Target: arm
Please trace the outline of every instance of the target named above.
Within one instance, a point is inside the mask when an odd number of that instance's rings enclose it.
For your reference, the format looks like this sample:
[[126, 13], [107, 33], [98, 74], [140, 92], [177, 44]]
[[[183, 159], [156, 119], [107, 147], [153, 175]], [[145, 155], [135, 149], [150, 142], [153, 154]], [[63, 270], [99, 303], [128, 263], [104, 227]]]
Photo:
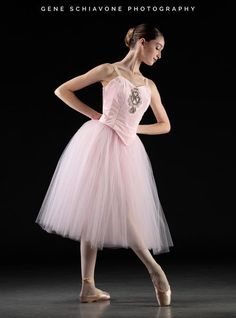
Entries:
[[99, 119], [102, 115], [84, 103], [76, 96], [74, 92], [90, 85], [96, 82], [101, 81], [111, 74], [112, 69], [107, 62], [106, 64], [102, 64], [92, 69], [86, 73], [76, 77], [64, 83], [57, 88], [54, 93], [58, 97], [65, 103], [70, 107], [92, 119]]
[[153, 124], [143, 125], [138, 125], [137, 133], [144, 134], [152, 135], [168, 133], [170, 130], [170, 124], [169, 119], [163, 105], [162, 104], [159, 92], [158, 91], [156, 86], [153, 81], [149, 80], [149, 84], [151, 91], [151, 107], [156, 118], [157, 122], [157, 123]]

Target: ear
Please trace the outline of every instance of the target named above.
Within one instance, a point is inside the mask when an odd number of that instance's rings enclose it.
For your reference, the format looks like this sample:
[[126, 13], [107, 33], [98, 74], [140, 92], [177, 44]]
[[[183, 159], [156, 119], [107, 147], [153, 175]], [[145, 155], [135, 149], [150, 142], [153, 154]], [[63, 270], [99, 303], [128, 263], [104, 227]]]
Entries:
[[140, 38], [138, 41], [140, 46], [144, 46], [146, 41], [144, 38]]

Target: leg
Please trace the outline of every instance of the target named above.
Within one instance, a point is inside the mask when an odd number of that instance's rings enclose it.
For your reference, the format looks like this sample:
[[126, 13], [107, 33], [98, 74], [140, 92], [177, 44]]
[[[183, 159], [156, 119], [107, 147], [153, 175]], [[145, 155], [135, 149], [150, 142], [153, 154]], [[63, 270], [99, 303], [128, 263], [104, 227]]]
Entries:
[[148, 249], [146, 248], [144, 243], [138, 234], [133, 222], [129, 222], [132, 240], [136, 245], [131, 247], [135, 253], [143, 263], [146, 267], [151, 277], [155, 290], [158, 303], [162, 306], [166, 306], [170, 305], [171, 299], [171, 292], [169, 283], [165, 274], [161, 267], [155, 260]]
[[148, 249], [144, 248], [132, 248], [135, 253], [140, 259], [146, 267], [148, 271], [151, 276], [155, 275], [158, 276], [159, 285], [159, 289], [165, 291], [169, 289], [169, 284], [165, 274], [161, 267], [155, 260]]
[[97, 249], [91, 247], [89, 243], [82, 240], [81, 241], [80, 247], [81, 255], [81, 271], [82, 279], [85, 278], [89, 278], [94, 279], [94, 275], [96, 262], [97, 254]]
[[136, 254], [144, 264], [146, 267], [149, 273], [154, 286], [157, 301], [160, 307], [161, 306], [169, 306], [171, 303], [171, 289], [165, 274], [161, 267], [154, 259], [151, 254], [149, 250], [145, 248], [133, 248], [133, 249]]
[[84, 242], [86, 241], [81, 240], [80, 248], [81, 254], [81, 266], [82, 286], [80, 296], [82, 301], [87, 302], [101, 300], [106, 300], [110, 298], [109, 294], [100, 290], [95, 287], [95, 283], [94, 278], [95, 269], [97, 253], [97, 249], [90, 246], [89, 242]]

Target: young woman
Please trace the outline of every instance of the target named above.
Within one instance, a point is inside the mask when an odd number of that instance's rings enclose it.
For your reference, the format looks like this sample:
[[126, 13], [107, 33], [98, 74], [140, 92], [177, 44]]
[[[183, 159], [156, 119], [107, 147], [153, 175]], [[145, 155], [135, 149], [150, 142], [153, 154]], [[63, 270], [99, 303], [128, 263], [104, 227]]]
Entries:
[[[62, 154], [56, 168], [36, 221], [41, 227], [50, 233], [55, 233], [74, 240], [80, 241], [82, 285], [80, 296], [80, 302], [90, 302], [110, 299], [109, 293], [96, 288], [94, 278], [97, 249], [117, 247], [132, 248], [147, 268], [155, 288], [157, 300], [160, 306], [171, 305], [171, 290], [166, 276], [160, 265], [156, 262], [150, 251], [154, 254], [168, 252], [173, 243], [165, 217], [159, 200], [150, 160], [140, 139], [137, 134], [159, 135], [170, 132], [170, 123], [156, 86], [153, 81], [144, 77], [140, 71], [141, 63], [152, 66], [161, 58], [161, 53], [165, 44], [163, 34], [156, 28], [147, 24], [141, 24], [129, 30], [125, 38], [125, 43], [129, 50], [128, 54], [121, 60], [113, 63], [104, 63], [64, 83], [55, 90], [55, 94], [70, 107], [90, 118], [80, 128], [71, 139]], [[103, 86], [103, 110], [102, 114], [87, 105], [78, 98], [74, 92], [99, 81]], [[150, 104], [157, 122], [153, 124], [139, 125], [142, 117]]]

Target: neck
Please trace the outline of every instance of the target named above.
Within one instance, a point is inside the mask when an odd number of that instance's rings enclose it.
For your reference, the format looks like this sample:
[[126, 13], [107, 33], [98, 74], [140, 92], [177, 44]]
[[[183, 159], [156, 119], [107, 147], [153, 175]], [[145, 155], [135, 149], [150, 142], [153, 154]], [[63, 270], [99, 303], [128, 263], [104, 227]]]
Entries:
[[120, 66], [127, 70], [129, 72], [133, 75], [138, 74], [140, 74], [140, 70], [139, 69], [141, 64], [141, 60], [138, 58], [138, 54], [134, 50], [130, 50], [126, 56], [120, 61], [119, 62]]

